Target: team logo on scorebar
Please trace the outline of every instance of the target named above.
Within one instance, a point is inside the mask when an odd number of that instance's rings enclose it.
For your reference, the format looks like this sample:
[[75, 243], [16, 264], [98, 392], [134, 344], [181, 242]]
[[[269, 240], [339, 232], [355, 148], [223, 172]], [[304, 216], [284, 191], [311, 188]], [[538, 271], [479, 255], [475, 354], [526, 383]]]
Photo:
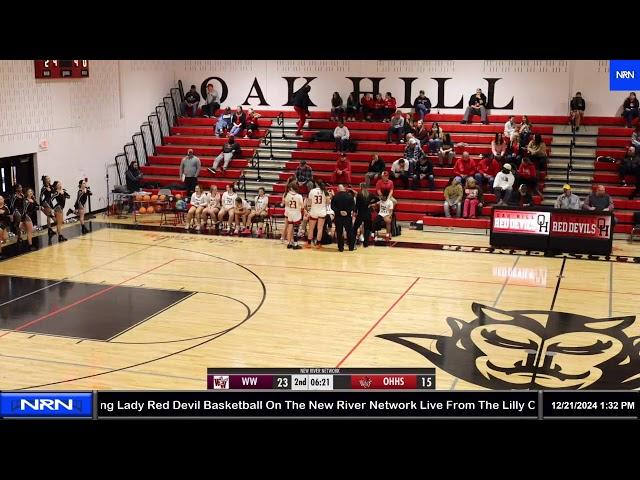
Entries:
[[229, 389], [229, 376], [214, 376], [213, 381], [213, 389]]
[[479, 386], [491, 389], [610, 389], [632, 390], [640, 387], [640, 336], [628, 336], [624, 331], [634, 324], [636, 316], [596, 318], [569, 313], [539, 310], [522, 310], [506, 311], [474, 303], [471, 307], [477, 318], [469, 322], [450, 317], [446, 320], [451, 332], [450, 336], [430, 334], [400, 333], [383, 334], [378, 337], [403, 345], [421, 354], [436, 366], [458, 378]]
[[373, 381], [372, 378], [367, 376], [359, 380], [359, 383], [362, 388], [370, 388], [372, 384]]

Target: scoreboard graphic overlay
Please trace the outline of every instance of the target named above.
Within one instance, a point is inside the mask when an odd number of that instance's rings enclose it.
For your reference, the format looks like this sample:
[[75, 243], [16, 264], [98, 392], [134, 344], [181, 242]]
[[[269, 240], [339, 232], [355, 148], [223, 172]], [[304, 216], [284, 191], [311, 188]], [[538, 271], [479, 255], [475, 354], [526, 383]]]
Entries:
[[553, 390], [535, 391], [436, 391], [435, 369], [342, 369], [320, 368], [278, 369], [246, 369], [208, 369], [206, 378], [207, 390], [195, 391], [115, 391], [81, 392], [0, 392], [0, 418], [79, 418], [99, 420], [118, 419], [243, 419], [304, 418], [339, 419], [368, 418], [392, 418], [421, 419], [440, 418], [457, 419], [467, 418], [544, 420], [558, 418], [590, 418], [640, 420], [640, 391], [563, 391]]

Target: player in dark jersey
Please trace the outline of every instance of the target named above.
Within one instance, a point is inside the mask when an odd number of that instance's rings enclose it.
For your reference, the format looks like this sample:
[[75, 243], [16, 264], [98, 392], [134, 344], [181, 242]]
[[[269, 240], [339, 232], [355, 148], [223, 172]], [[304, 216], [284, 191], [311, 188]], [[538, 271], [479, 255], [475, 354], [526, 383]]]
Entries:
[[6, 243], [8, 238], [8, 232], [10, 227], [12, 223], [12, 217], [10, 211], [9, 206], [5, 204], [4, 197], [0, 196], [0, 260], [5, 258], [2, 254], [2, 245]]
[[12, 214], [12, 228], [17, 238], [17, 243], [19, 244], [21, 240], [19, 226], [22, 220], [22, 214], [24, 207], [24, 196], [23, 192], [22, 185], [18, 184], [14, 184], [14, 193], [11, 197], [9, 203], [9, 208]]
[[49, 238], [53, 237], [55, 233], [51, 226], [52, 221], [55, 221], [55, 217], [53, 211], [51, 196], [53, 191], [51, 185], [51, 181], [49, 176], [43, 175], [41, 178], [42, 183], [42, 187], [40, 191], [40, 205], [43, 212], [47, 219], [47, 224], [48, 234]]
[[70, 196], [63, 187], [62, 183], [59, 181], [55, 181], [52, 185], [52, 189], [53, 191], [51, 196], [52, 204], [56, 221], [56, 227], [59, 242], [68, 240], [61, 233], [64, 217], [64, 209], [66, 201]]
[[79, 219], [81, 226], [82, 234], [89, 233], [85, 226], [84, 218], [85, 212], [85, 207], [88, 197], [92, 195], [90, 189], [87, 185], [86, 179], [79, 181], [78, 187], [79, 189], [77, 195], [76, 201], [74, 205], [75, 212]]
[[19, 232], [24, 231], [27, 235], [28, 250], [32, 251], [36, 249], [32, 246], [33, 231], [33, 222], [31, 216], [36, 214], [39, 211], [40, 205], [36, 202], [34, 190], [29, 187], [25, 196], [23, 204], [23, 209], [21, 215], [21, 221], [19, 225]]

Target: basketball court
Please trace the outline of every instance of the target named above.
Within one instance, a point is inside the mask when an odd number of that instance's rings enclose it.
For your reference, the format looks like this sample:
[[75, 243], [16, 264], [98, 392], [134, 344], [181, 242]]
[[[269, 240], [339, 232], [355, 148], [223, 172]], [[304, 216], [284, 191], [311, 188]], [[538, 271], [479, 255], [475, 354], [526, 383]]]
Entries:
[[436, 367], [436, 388], [450, 390], [569, 388], [630, 389], [640, 386], [640, 294], [638, 290], [640, 247], [623, 240], [614, 241], [614, 258], [541, 257], [540, 252], [489, 253], [487, 236], [405, 231], [390, 245], [339, 253], [334, 243], [320, 250], [289, 250], [278, 240], [184, 233], [184, 229], [160, 229], [115, 222], [99, 217], [91, 223], [91, 233], [81, 236], [79, 224], [64, 229], [69, 242], [47, 246], [0, 262], [0, 390], [41, 389], [206, 389], [206, 368], [333, 367]]

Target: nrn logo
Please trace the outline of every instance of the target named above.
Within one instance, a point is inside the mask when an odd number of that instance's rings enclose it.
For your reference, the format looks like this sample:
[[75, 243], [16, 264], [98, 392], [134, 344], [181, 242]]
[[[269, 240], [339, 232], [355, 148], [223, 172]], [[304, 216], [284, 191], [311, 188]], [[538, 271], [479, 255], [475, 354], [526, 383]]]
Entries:
[[640, 60], [610, 60], [610, 91], [627, 91], [637, 89], [640, 87]]
[[0, 415], [4, 417], [91, 417], [93, 409], [92, 393], [0, 393]]

